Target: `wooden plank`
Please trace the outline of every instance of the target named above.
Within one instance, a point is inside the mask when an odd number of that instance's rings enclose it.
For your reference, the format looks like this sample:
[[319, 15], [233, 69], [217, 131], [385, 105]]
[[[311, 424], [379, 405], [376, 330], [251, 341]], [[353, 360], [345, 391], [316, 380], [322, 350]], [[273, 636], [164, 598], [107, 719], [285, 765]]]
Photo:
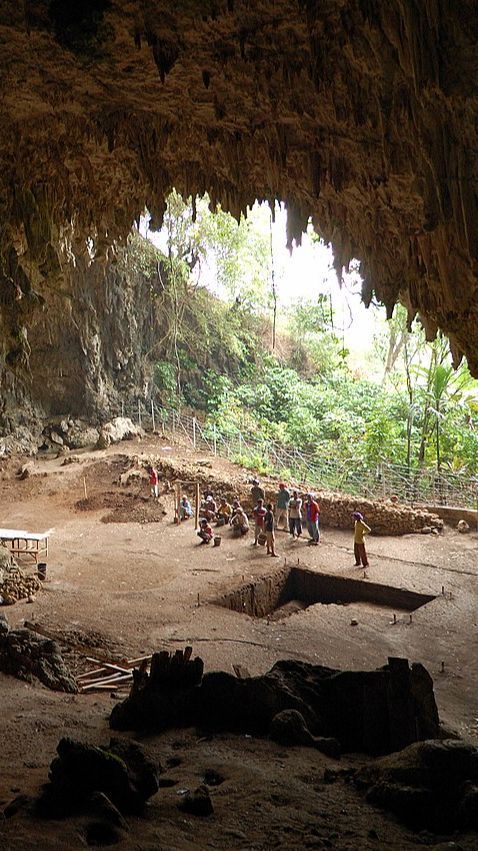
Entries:
[[144, 661], [151, 661], [152, 657], [152, 655], [146, 655], [148, 656], [144, 656], [129, 660], [126, 660], [125, 664], [129, 666], [134, 666], [132, 665], [138, 664]]
[[[110, 669], [124, 673], [128, 673], [129, 672], [127, 668], [108, 662], [103, 663], [103, 668]], [[86, 660], [98, 664], [102, 662], [94, 658], [88, 656]]]
[[118, 675], [110, 678], [95, 682], [90, 683], [82, 684], [80, 688], [82, 692], [91, 690], [97, 688], [116, 687], [116, 685], [124, 683], [126, 681], [132, 680], [132, 675]]
[[[116, 691], [116, 683], [114, 682], [110, 684], [99, 684], [93, 687], [100, 690]], [[81, 693], [86, 690], [86, 688], [79, 692]]]
[[109, 675], [105, 675], [97, 678], [92, 679], [82, 680], [78, 685], [92, 685], [96, 683], [100, 683], [112, 680], [116, 680], [119, 678], [127, 676], [131, 676], [133, 674], [110, 673]]

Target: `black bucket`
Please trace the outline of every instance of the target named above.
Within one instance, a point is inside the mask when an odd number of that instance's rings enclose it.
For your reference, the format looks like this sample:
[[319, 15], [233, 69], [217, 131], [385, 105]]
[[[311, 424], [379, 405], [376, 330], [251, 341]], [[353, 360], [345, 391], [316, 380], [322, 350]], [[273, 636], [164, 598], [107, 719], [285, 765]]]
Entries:
[[38, 563], [37, 566], [37, 574], [40, 580], [46, 580], [47, 564], [45, 563]]

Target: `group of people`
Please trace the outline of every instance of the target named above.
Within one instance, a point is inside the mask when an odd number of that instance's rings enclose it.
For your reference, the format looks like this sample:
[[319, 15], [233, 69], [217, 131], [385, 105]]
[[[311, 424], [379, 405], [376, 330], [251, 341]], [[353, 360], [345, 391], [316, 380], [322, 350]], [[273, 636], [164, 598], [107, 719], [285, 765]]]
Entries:
[[217, 504], [212, 493], [206, 492], [200, 505], [199, 514], [200, 519], [198, 535], [201, 539], [201, 543], [209, 544], [214, 535], [212, 528], [211, 523], [215, 521], [217, 526], [222, 526], [229, 525], [235, 536], [240, 537], [246, 534], [249, 530], [249, 521], [246, 513], [240, 504], [239, 500], [234, 499], [231, 505], [223, 496]]
[[[276, 496], [277, 516], [274, 528], [281, 529], [288, 531], [294, 540], [302, 537], [303, 521], [305, 520], [309, 537], [309, 544], [318, 545], [320, 538], [320, 506], [315, 496], [310, 493], [305, 494], [304, 499], [300, 496], [297, 490], [293, 490], [291, 495], [285, 484], [281, 482]], [[258, 480], [254, 480], [251, 492], [253, 503], [257, 503], [253, 513], [256, 518], [256, 508], [263, 509], [265, 498], [264, 491], [260, 486]], [[259, 511], [257, 518], [262, 517]], [[266, 505], [267, 511], [270, 505]], [[272, 512], [272, 503], [270, 508]]]
[[[284, 482], [280, 483], [275, 502], [277, 511], [277, 518], [274, 513], [273, 502], [266, 502], [264, 490], [257, 479], [252, 479], [251, 495], [253, 507], [254, 533], [253, 546], [265, 544], [267, 554], [277, 558], [275, 547], [275, 529], [281, 529], [288, 532], [294, 541], [302, 537], [304, 521], [309, 537], [308, 544], [316, 546], [320, 543], [320, 506], [314, 494], [307, 492], [303, 498], [297, 490], [289, 491]], [[231, 505], [224, 496], [217, 501], [211, 491], [205, 491], [199, 509], [199, 530], [197, 534], [204, 545], [210, 543], [214, 536], [211, 523], [215, 522], [219, 526], [230, 526], [235, 537], [242, 537], [248, 533], [250, 526], [248, 516], [238, 499], [234, 499]], [[354, 546], [355, 566], [368, 567], [368, 558], [363, 537], [372, 530], [365, 522], [362, 513], [356, 510], [352, 515], [354, 523]], [[179, 522], [192, 518], [193, 511], [188, 496], [182, 495], [179, 505]], [[157, 499], [159, 495], [159, 478], [156, 469], [150, 465], [148, 469], [151, 495]]]

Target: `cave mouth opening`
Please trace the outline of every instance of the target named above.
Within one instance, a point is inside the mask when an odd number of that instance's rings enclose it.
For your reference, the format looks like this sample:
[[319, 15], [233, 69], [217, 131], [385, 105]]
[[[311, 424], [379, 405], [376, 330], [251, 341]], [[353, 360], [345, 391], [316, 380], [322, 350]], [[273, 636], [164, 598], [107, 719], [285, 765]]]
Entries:
[[214, 600], [213, 604], [256, 618], [282, 619], [293, 613], [318, 604], [329, 605], [367, 604], [371, 606], [401, 612], [412, 612], [435, 599], [435, 596], [373, 582], [322, 573], [304, 567], [294, 566], [285, 566], [274, 572], [250, 582], [246, 583]]

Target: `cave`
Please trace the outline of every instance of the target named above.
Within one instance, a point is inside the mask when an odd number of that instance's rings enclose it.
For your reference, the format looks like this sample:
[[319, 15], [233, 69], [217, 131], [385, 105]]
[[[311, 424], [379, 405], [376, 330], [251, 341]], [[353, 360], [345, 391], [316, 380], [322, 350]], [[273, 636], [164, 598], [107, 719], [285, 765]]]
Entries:
[[[161, 228], [167, 195], [174, 187], [184, 198], [204, 196], [239, 219], [256, 200], [284, 203], [288, 213], [287, 245], [293, 251], [309, 225], [333, 248], [338, 282], [353, 261], [359, 261], [364, 305], [379, 302], [390, 319], [398, 302], [405, 306], [410, 323], [418, 316], [430, 341], [441, 331], [448, 337], [455, 368], [466, 357], [472, 375], [478, 376], [478, 18], [475, 0], [244, 0], [82, 0], [73, 4], [56, 0], [1, 0], [0, 146], [0, 433], [13, 434], [23, 447], [30, 432], [40, 436], [45, 419], [68, 414], [101, 426], [121, 400], [151, 400], [155, 331], [150, 322], [151, 290], [161, 285], [161, 269], [154, 284], [143, 275], [129, 278], [123, 262], [133, 227], [147, 209], [153, 231]], [[196, 739], [174, 733], [163, 741], [172, 776], [164, 779], [174, 785], [167, 810], [150, 811], [142, 824], [132, 822], [131, 840], [158, 842], [155, 817], [165, 848], [223, 842], [225, 847], [265, 847], [257, 831], [265, 812], [270, 847], [330, 847], [342, 841], [355, 847], [414, 847], [443, 839], [424, 833], [411, 837], [397, 822], [378, 818], [376, 808], [361, 803], [359, 833], [348, 835], [359, 808], [346, 768], [317, 773], [317, 754], [277, 746], [271, 759], [270, 742], [253, 741], [248, 732], [236, 737], [235, 766], [230, 768], [223, 739], [200, 730]], [[468, 631], [473, 617], [472, 571], [462, 571], [456, 621], [449, 614], [456, 600], [369, 581], [322, 574], [293, 566], [214, 596], [200, 585], [202, 598], [237, 613], [238, 629], [276, 629], [263, 621], [290, 613], [292, 606], [365, 604], [407, 614], [441, 605], [442, 634], [434, 633], [441, 659], [454, 645], [457, 624]], [[4, 753], [8, 788], [18, 791], [18, 771], [28, 776], [27, 792], [46, 780], [44, 742], [57, 735], [56, 705], [45, 698], [40, 718], [37, 694], [23, 686], [20, 698], [6, 688]], [[220, 788], [246, 792], [254, 781], [256, 800], [236, 809], [238, 797], [225, 800], [215, 836], [213, 818], [202, 827], [172, 817], [185, 784], [205, 775], [212, 747], [224, 748], [211, 771], [231, 772]], [[478, 806], [478, 753], [470, 746], [464, 755], [453, 743], [442, 749], [438, 772], [434, 746], [423, 771], [441, 784], [438, 807], [460, 783], [460, 830], [476, 829]], [[448, 687], [456, 717], [469, 703], [476, 672], [467, 658], [455, 663], [451, 654], [434, 671], [443, 695]], [[397, 765], [398, 777], [412, 778], [397, 801], [396, 776], [384, 763], [385, 780], [371, 802], [393, 799], [392, 813], [420, 807], [428, 792], [417, 760], [413, 776]], [[112, 843], [123, 825], [116, 830], [93, 822], [41, 826], [45, 844]], [[82, 733], [97, 740], [105, 715], [75, 697], [63, 706], [65, 728], [84, 725]], [[38, 822], [32, 839], [6, 810], [31, 806], [23, 793], [1, 812], [12, 848], [38, 841]], [[88, 592], [91, 621], [110, 617], [101, 584], [108, 559], [103, 554]], [[184, 582], [182, 612], [196, 625], [207, 610], [191, 572]], [[137, 626], [158, 638], [157, 623], [165, 609], [158, 587], [135, 590], [150, 597], [156, 609]], [[126, 580], [139, 583], [144, 579], [146, 559], [139, 548]], [[129, 599], [118, 570], [114, 599], [129, 615]], [[410, 720], [394, 686], [387, 697], [394, 715]], [[394, 683], [411, 676], [393, 649]], [[243, 643], [262, 654], [259, 636], [249, 631]], [[349, 718], [357, 716], [353, 693], [343, 703]], [[186, 760], [189, 774], [174, 773], [173, 758]], [[441, 825], [434, 808], [423, 822], [427, 829]], [[14, 765], [14, 739], [23, 747], [20, 770]], [[432, 679], [424, 667], [417, 675], [418, 688]], [[234, 693], [249, 686], [229, 673]], [[74, 565], [79, 553], [68, 549], [64, 561]], [[433, 629], [423, 617], [422, 630], [429, 636]], [[221, 644], [217, 633], [201, 640]], [[213, 708], [220, 713], [221, 701], [214, 694]], [[221, 819], [231, 818], [226, 834]], [[172, 643], [177, 625], [169, 624]], [[205, 765], [193, 764], [197, 752]]]
[[346, 605], [357, 603], [395, 612], [412, 612], [434, 600], [434, 596], [373, 582], [367, 582], [311, 570], [305, 567], [294, 566], [290, 568], [286, 566], [280, 569], [225, 594], [213, 602], [217, 605], [257, 618], [282, 618], [294, 611], [299, 611], [318, 604], [325, 605]]
[[147, 207], [153, 229], [161, 225], [166, 195], [173, 186], [185, 197], [208, 192], [211, 202], [239, 217], [256, 199], [284, 201], [288, 211], [288, 243], [298, 243], [309, 221], [333, 248], [338, 278], [354, 257], [360, 261], [365, 304], [376, 298], [390, 315], [398, 299], [407, 307], [410, 319], [418, 313], [431, 340], [439, 328], [449, 337], [455, 365], [466, 355], [472, 374], [478, 375], [477, 343], [478, 289], [476, 94], [478, 22], [474, 0], [454, 4], [409, 0], [334, 0], [330, 2], [221, 0], [80, 3], [70, 10], [50, 0], [17, 4], [7, 0], [0, 5], [0, 30], [2, 41], [0, 292], [1, 345], [0, 376], [2, 428], [9, 430], [64, 407], [81, 408], [89, 417], [106, 415], [117, 390], [144, 396], [150, 378], [139, 364], [138, 342], [144, 304], [140, 285], [123, 280], [116, 261], [134, 222]]

